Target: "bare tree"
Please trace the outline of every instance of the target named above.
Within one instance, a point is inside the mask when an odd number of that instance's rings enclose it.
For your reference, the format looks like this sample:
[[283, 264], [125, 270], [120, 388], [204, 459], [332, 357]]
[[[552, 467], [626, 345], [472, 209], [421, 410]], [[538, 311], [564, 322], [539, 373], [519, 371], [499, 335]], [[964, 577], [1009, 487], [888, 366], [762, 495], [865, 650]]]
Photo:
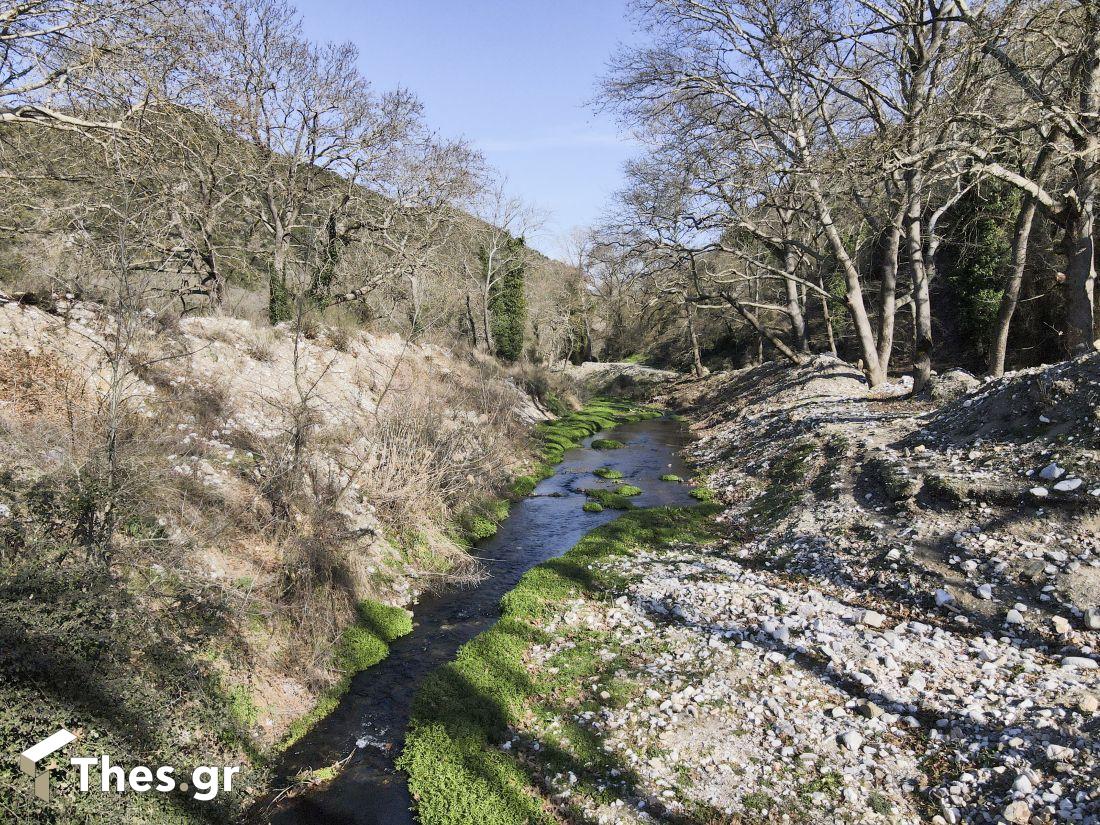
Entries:
[[11, 0], [0, 4], [0, 124], [32, 124], [71, 130], [116, 130], [167, 87], [182, 43], [179, 37], [186, 5], [180, 0]]
[[1068, 0], [1054, 3], [1031, 0], [1006, 5], [986, 1], [974, 7], [965, 0], [954, 0], [955, 10], [974, 35], [978, 47], [999, 70], [998, 80], [1012, 84], [1022, 93], [1023, 102], [1010, 100], [1011, 108], [975, 112], [975, 121], [998, 124], [997, 133], [1004, 134], [1030, 128], [1043, 133], [1042, 143], [1048, 143], [1065, 166], [1067, 174], [1056, 176], [1057, 188], [1048, 187], [1044, 164], [1025, 172], [1006, 167], [992, 149], [988, 129], [981, 138], [964, 147], [976, 157], [980, 171], [1013, 184], [1047, 214], [1063, 233], [1062, 252], [1065, 259], [1066, 317], [1066, 349], [1073, 354], [1094, 349], [1096, 254], [1095, 228], [1097, 192], [1100, 181], [1100, 130], [1095, 113], [1100, 109], [1100, 5], [1093, 0]]
[[420, 104], [404, 91], [376, 98], [357, 68], [357, 50], [350, 44], [314, 45], [303, 37], [298, 13], [281, 0], [229, 0], [215, 21], [223, 47], [212, 55], [207, 77], [215, 91], [212, 97], [228, 128], [251, 145], [254, 155], [247, 169], [250, 189], [258, 209], [260, 223], [266, 233], [269, 252], [269, 312], [272, 322], [289, 320], [293, 294], [306, 288], [310, 279], [304, 268], [298, 233], [310, 226], [310, 209], [325, 202], [330, 210], [321, 220], [334, 243], [340, 243], [343, 232], [338, 225], [354, 191], [348, 185], [364, 177], [418, 116]]

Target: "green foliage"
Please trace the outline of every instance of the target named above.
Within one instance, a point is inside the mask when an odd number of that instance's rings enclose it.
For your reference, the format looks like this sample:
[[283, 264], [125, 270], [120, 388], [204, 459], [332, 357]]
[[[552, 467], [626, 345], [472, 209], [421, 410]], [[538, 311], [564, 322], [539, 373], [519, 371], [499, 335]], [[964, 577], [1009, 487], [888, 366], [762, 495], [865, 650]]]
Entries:
[[[149, 568], [112, 570], [66, 547], [46, 543], [25, 543], [17, 556], [0, 562], [0, 748], [13, 755], [63, 727], [81, 734], [63, 758], [109, 753], [116, 764], [172, 764], [184, 769], [200, 764], [241, 765], [241, 752], [253, 752], [247, 729], [256, 722], [256, 710], [246, 689], [225, 690], [205, 651], [195, 644], [225, 631], [225, 617], [218, 605], [204, 594]], [[55, 770], [51, 805], [43, 807], [30, 792], [30, 782], [11, 759], [0, 765], [0, 795], [5, 822], [33, 822], [48, 825], [91, 822], [216, 823], [233, 821], [241, 812], [242, 799], [237, 791], [200, 805], [183, 794], [81, 794], [73, 771]], [[190, 611], [163, 610], [146, 600], [152, 590], [191, 603]], [[240, 786], [265, 782], [261, 766], [244, 763]]]
[[[498, 252], [499, 260], [490, 263], [488, 251], [483, 247], [478, 251], [483, 271], [491, 281], [489, 304], [492, 337], [496, 355], [504, 361], [513, 362], [519, 359], [523, 352], [527, 322], [525, 241], [521, 238], [512, 238], [507, 241], [504, 249]], [[489, 272], [490, 265], [494, 267], [495, 272]]]
[[591, 442], [591, 447], [594, 449], [601, 450], [618, 449], [624, 446], [623, 442], [613, 439], [596, 439]]
[[679, 483], [684, 480], [678, 475], [669, 473], [670, 474], [663, 474], [660, 476], [660, 480], [666, 482], [672, 482]]
[[567, 283], [566, 300], [569, 312], [568, 317], [568, 332], [569, 350], [566, 356], [570, 363], [577, 365], [592, 359], [592, 344], [586, 320], [586, 307], [587, 295], [583, 278], [578, 271], [578, 277], [573, 278]]
[[660, 417], [662, 413], [658, 409], [629, 402], [597, 398], [580, 410], [553, 421], [540, 424], [536, 428], [535, 435], [540, 444], [540, 456], [542, 460], [541, 477], [548, 477], [552, 472], [551, 466], [561, 461], [565, 451], [579, 445], [584, 439], [601, 431], [611, 429], [620, 424]]
[[[506, 499], [482, 499], [471, 506], [457, 518], [453, 530], [456, 539], [466, 546], [495, 535], [501, 522], [508, 516], [510, 502]], [[512, 484], [512, 491], [516, 489], [518, 480]]]
[[[532, 718], [571, 718], [563, 703], [586, 681], [609, 678], [622, 660], [604, 661], [598, 654], [599, 638], [585, 638], [554, 663], [556, 671], [531, 676], [523, 664], [530, 646], [550, 642], [544, 623], [559, 613], [563, 602], [579, 597], [602, 598], [620, 582], [598, 564], [642, 547], [657, 549], [678, 541], [704, 542], [712, 539], [711, 508], [683, 509], [655, 509], [629, 514], [589, 534], [564, 556], [531, 569], [502, 601], [501, 621], [460, 649], [456, 659], [433, 673], [422, 686], [414, 702], [413, 714], [399, 766], [407, 771], [420, 822], [426, 825], [520, 825], [556, 822], [542, 796], [544, 792], [520, 754], [495, 747]], [[549, 771], [573, 770], [582, 786], [594, 789], [599, 777], [613, 765], [596, 735], [578, 725], [565, 724], [562, 732], [571, 747], [549, 746], [541, 753]], [[624, 769], [623, 782], [635, 781]]]
[[614, 492], [619, 495], [629, 497], [640, 495], [644, 491], [635, 485], [624, 484], [617, 487]]
[[595, 475], [601, 478], [609, 480], [616, 480], [624, 478], [623, 472], [607, 467], [602, 467], [594, 471]]
[[968, 347], [976, 353], [985, 354], [1003, 293], [1005, 272], [1010, 259], [1014, 216], [1019, 207], [1019, 191], [1005, 185], [992, 184], [970, 193], [949, 213], [943, 255], [946, 278], [957, 301], [960, 331]]
[[595, 513], [603, 512], [605, 508], [597, 501], [586, 501], [582, 508], [584, 512]]
[[413, 628], [413, 618], [411, 612], [403, 608], [391, 606], [369, 600], [363, 600], [357, 606], [359, 622], [373, 634], [387, 644], [411, 632]]
[[531, 494], [537, 485], [538, 479], [532, 475], [522, 475], [513, 480], [509, 493], [516, 498], [522, 498]]
[[245, 731], [255, 727], [259, 716], [259, 711], [248, 688], [242, 685], [238, 685], [230, 688], [226, 693], [230, 713], [235, 722]]

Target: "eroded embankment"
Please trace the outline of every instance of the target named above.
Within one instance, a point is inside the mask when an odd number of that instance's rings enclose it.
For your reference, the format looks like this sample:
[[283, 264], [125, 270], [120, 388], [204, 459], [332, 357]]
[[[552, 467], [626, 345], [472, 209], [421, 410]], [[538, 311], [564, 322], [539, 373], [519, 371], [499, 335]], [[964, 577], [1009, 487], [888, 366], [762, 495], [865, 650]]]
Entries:
[[100, 305], [70, 299], [26, 307], [0, 296], [0, 743], [12, 754], [64, 727], [79, 735], [69, 755], [109, 754], [116, 765], [243, 766], [232, 791], [200, 805], [185, 794], [83, 794], [74, 771], [56, 770], [51, 805], [37, 803], [13, 760], [0, 765], [0, 809], [10, 821], [219, 821], [231, 819], [264, 784], [272, 746], [289, 743], [332, 707], [351, 674], [385, 657], [390, 642], [412, 627], [404, 606], [439, 584], [475, 580], [479, 566], [468, 552], [470, 540], [494, 528], [509, 481], [537, 460], [530, 429], [548, 415], [522, 388], [526, 376], [473, 354], [462, 359], [441, 347], [315, 323], [272, 328], [233, 318], [113, 315]]
[[914, 401], [890, 386], [869, 393], [858, 372], [826, 357], [798, 370], [772, 365], [679, 387], [701, 440], [690, 450], [717, 502], [708, 521], [689, 513], [634, 513], [586, 539], [562, 565], [533, 572], [505, 603], [507, 621], [471, 644], [431, 681], [417, 702], [412, 736], [404, 757], [424, 825], [473, 821], [508, 823], [570, 819], [606, 822], [1095, 822], [1100, 815], [1100, 748], [1097, 731], [1100, 542], [1097, 530], [1100, 356], [1013, 375], [945, 403]]

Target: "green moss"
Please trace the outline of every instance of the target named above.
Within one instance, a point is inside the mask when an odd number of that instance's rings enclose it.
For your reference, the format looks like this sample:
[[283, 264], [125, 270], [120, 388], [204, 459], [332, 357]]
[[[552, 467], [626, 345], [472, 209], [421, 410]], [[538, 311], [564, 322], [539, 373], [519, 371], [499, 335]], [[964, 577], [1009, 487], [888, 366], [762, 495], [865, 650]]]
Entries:
[[712, 489], [706, 486], [698, 486], [689, 491], [689, 495], [699, 501], [705, 503], [714, 503], [716, 500], [716, 494]]
[[552, 472], [548, 467], [561, 461], [565, 451], [579, 445], [584, 439], [601, 431], [611, 429], [621, 424], [658, 417], [663, 413], [658, 409], [629, 402], [606, 399], [595, 399], [579, 411], [571, 413], [553, 421], [537, 425], [535, 434], [539, 444], [539, 454], [544, 468]]
[[627, 484], [624, 484], [617, 487], [614, 492], [618, 495], [626, 497], [631, 497], [639, 495], [643, 492], [642, 489], [636, 486]]
[[584, 512], [595, 513], [603, 512], [605, 508], [598, 501], [587, 501], [582, 508]]
[[607, 467], [603, 467], [594, 471], [595, 475], [601, 478], [609, 480], [616, 480], [624, 478], [623, 472]]
[[660, 476], [660, 480], [666, 482], [672, 482], [679, 483], [684, 480], [678, 475], [669, 473], [670, 474], [664, 474]]
[[608, 439], [596, 439], [591, 442], [591, 446], [593, 449], [602, 450], [619, 449], [625, 446], [623, 442], [613, 439]]
[[[456, 519], [452, 528], [452, 534], [459, 543], [468, 546], [495, 535], [500, 525], [508, 515], [510, 503], [508, 499], [483, 499], [474, 503]], [[533, 490], [534, 483], [530, 486]]]
[[600, 505], [605, 509], [628, 510], [634, 509], [635, 505], [625, 496], [611, 490], [595, 488], [583, 490], [591, 500]]
[[358, 604], [357, 611], [360, 622], [378, 637], [387, 643], [391, 642], [411, 632], [413, 628], [412, 614], [404, 608], [390, 606], [375, 601], [365, 600]]
[[[506, 752], [496, 747], [532, 718], [572, 719], [562, 700], [573, 696], [589, 681], [610, 681], [623, 660], [603, 661], [599, 648], [616, 643], [611, 637], [578, 638], [577, 646], [552, 663], [558, 672], [531, 675], [523, 664], [531, 646], [549, 641], [543, 625], [561, 612], [563, 602], [579, 597], [604, 598], [622, 583], [600, 563], [643, 547], [658, 549], [674, 542], [705, 542], [713, 539], [712, 515], [716, 508], [642, 510], [625, 516], [590, 533], [565, 555], [528, 570], [515, 589], [503, 598], [501, 621], [460, 649], [455, 660], [431, 674], [416, 696], [406, 744], [398, 763], [407, 774], [423, 825], [520, 825], [556, 822], [539, 782], [517, 748]], [[573, 770], [578, 777], [578, 787], [596, 795], [610, 759], [595, 733], [567, 721], [562, 727], [559, 740], [547, 744], [539, 754], [548, 771]], [[635, 779], [625, 770], [620, 778], [628, 787]]]
[[511, 495], [517, 498], [523, 498], [531, 494], [537, 485], [538, 479], [532, 475], [521, 475], [514, 480], [510, 488]]
[[332, 766], [322, 768], [309, 770], [304, 770], [295, 775], [294, 779], [297, 784], [322, 784], [330, 781], [336, 777], [336, 769]]
[[235, 723], [245, 730], [250, 730], [256, 725], [260, 711], [255, 704], [250, 691], [244, 685], [238, 685], [230, 688], [226, 693], [226, 698], [231, 715]]

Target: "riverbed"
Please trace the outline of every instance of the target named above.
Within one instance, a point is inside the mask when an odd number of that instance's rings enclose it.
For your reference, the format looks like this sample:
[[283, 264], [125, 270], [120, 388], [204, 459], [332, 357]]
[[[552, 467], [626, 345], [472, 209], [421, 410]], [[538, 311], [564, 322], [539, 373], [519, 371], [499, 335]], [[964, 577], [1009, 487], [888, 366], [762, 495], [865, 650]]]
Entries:
[[[638, 507], [682, 506], [693, 503], [686, 484], [660, 481], [660, 475], [675, 474], [687, 479], [690, 473], [679, 454], [690, 438], [685, 426], [670, 417], [620, 425], [612, 436], [626, 445], [616, 450], [592, 450], [592, 440], [611, 436], [600, 432], [568, 452], [551, 477], [541, 481], [530, 496], [514, 504], [496, 535], [478, 544], [473, 551], [484, 563], [486, 576], [478, 585], [424, 597], [414, 608], [414, 630], [392, 643], [389, 658], [354, 677], [351, 688], [338, 707], [289, 750], [277, 768], [276, 786], [286, 785], [302, 769], [317, 769], [348, 759], [338, 776], [329, 784], [282, 801], [257, 819], [283, 825], [397, 825], [416, 822], [404, 777], [392, 764], [400, 752], [413, 698], [424, 677], [454, 657], [459, 647], [493, 625], [499, 617], [499, 601], [531, 567], [567, 552], [587, 533], [621, 515], [616, 511], [584, 513], [585, 489], [629, 483], [644, 491], [631, 500]], [[623, 479], [611, 482], [597, 478], [592, 471], [605, 466], [623, 473]]]

